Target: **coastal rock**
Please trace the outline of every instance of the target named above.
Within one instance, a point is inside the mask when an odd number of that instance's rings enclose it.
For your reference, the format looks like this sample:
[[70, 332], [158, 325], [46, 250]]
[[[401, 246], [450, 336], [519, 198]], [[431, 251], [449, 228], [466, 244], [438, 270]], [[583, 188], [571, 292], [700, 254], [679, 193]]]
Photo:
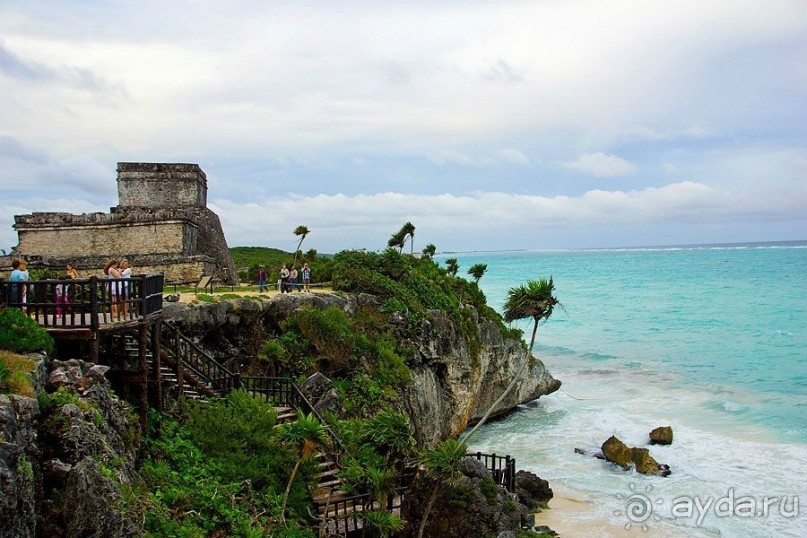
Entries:
[[631, 459], [635, 465], [636, 471], [645, 474], [658, 474], [659, 468], [659, 463], [649, 454], [649, 450], [646, 448], [637, 448], [635, 447], [631, 449]]
[[650, 443], [653, 444], [668, 445], [672, 444], [673, 438], [673, 432], [671, 426], [661, 426], [654, 429], [649, 433]]
[[615, 463], [625, 469], [628, 469], [631, 465], [635, 466], [636, 471], [645, 474], [655, 474], [661, 476], [668, 476], [670, 472], [669, 466], [665, 464], [659, 464], [650, 454], [648, 448], [639, 448], [635, 447], [631, 448], [614, 436], [611, 436], [602, 446], [602, 452], [606, 460], [610, 462]]
[[515, 479], [516, 483], [516, 492], [520, 503], [526, 507], [528, 511], [533, 512], [540, 508], [546, 507], [549, 501], [553, 498], [554, 494], [547, 481], [533, 473], [525, 470], [521, 470], [516, 473]]
[[604, 442], [601, 448], [604, 456], [607, 461], [617, 464], [626, 469], [628, 469], [632, 461], [632, 449], [629, 447], [615, 436], [612, 436]]
[[[497, 536], [505, 532], [517, 532], [520, 528], [520, 516], [515, 496], [510, 494], [503, 488], [495, 484], [494, 480], [483, 464], [474, 458], [467, 457], [461, 462], [462, 475], [450, 484], [441, 486], [442, 490], [438, 496], [428, 518], [424, 536], [447, 538], [467, 538], [473, 536]], [[416, 478], [408, 494], [404, 499], [402, 514], [405, 521], [420, 522], [426, 505], [434, 490], [436, 483], [427, 474], [421, 473]], [[417, 535], [417, 523], [409, 528], [405, 536], [413, 537]]]

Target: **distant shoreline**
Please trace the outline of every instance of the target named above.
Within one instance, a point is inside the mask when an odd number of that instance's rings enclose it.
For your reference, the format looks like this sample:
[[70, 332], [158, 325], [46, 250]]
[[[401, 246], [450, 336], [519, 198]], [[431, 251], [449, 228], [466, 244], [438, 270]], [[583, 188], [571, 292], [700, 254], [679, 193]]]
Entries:
[[634, 251], [681, 250], [737, 249], [750, 248], [802, 247], [807, 248], [807, 239], [797, 240], [716, 243], [658, 245], [632, 246], [596, 247], [553, 248], [541, 249], [528, 249], [524, 248], [512, 249], [483, 250], [449, 251], [439, 252], [437, 256], [460, 254], [467, 254], [536, 252], [579, 252]]

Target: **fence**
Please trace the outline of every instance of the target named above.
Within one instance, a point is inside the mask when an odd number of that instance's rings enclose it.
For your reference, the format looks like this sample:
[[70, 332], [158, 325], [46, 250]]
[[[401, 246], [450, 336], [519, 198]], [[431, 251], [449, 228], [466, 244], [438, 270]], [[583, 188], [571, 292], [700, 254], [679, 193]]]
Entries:
[[45, 280], [13, 282], [0, 281], [0, 304], [22, 309], [42, 326], [50, 328], [72, 328], [97, 330], [102, 324], [137, 320], [162, 312], [163, 274], [138, 275], [127, 278], [110, 279], [94, 277], [87, 279]]

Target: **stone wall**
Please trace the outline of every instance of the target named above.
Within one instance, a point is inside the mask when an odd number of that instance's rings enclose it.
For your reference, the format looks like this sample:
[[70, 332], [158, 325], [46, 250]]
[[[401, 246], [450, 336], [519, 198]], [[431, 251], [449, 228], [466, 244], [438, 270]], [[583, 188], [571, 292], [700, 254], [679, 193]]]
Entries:
[[111, 258], [132, 257], [143, 254], [174, 254], [191, 255], [196, 252], [197, 226], [188, 220], [170, 220], [165, 221], [106, 224], [88, 224], [68, 226], [34, 226], [18, 225], [19, 251], [27, 253], [39, 253], [44, 263], [53, 255], [63, 258], [78, 258], [89, 255]]
[[144, 163], [122, 162], [117, 164], [119, 207], [192, 207], [205, 208], [207, 204], [207, 182], [206, 175], [197, 164], [173, 163]]

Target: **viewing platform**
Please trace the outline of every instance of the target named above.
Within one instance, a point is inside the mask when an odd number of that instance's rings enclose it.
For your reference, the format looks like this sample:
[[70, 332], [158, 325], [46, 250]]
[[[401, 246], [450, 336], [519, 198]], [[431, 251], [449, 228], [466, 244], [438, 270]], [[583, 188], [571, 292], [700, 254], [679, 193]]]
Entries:
[[88, 279], [42, 280], [20, 282], [0, 281], [0, 304], [23, 310], [56, 340], [73, 339], [97, 341], [102, 334], [128, 330], [153, 324], [162, 318], [164, 277], [161, 273], [114, 279], [92, 277]]

